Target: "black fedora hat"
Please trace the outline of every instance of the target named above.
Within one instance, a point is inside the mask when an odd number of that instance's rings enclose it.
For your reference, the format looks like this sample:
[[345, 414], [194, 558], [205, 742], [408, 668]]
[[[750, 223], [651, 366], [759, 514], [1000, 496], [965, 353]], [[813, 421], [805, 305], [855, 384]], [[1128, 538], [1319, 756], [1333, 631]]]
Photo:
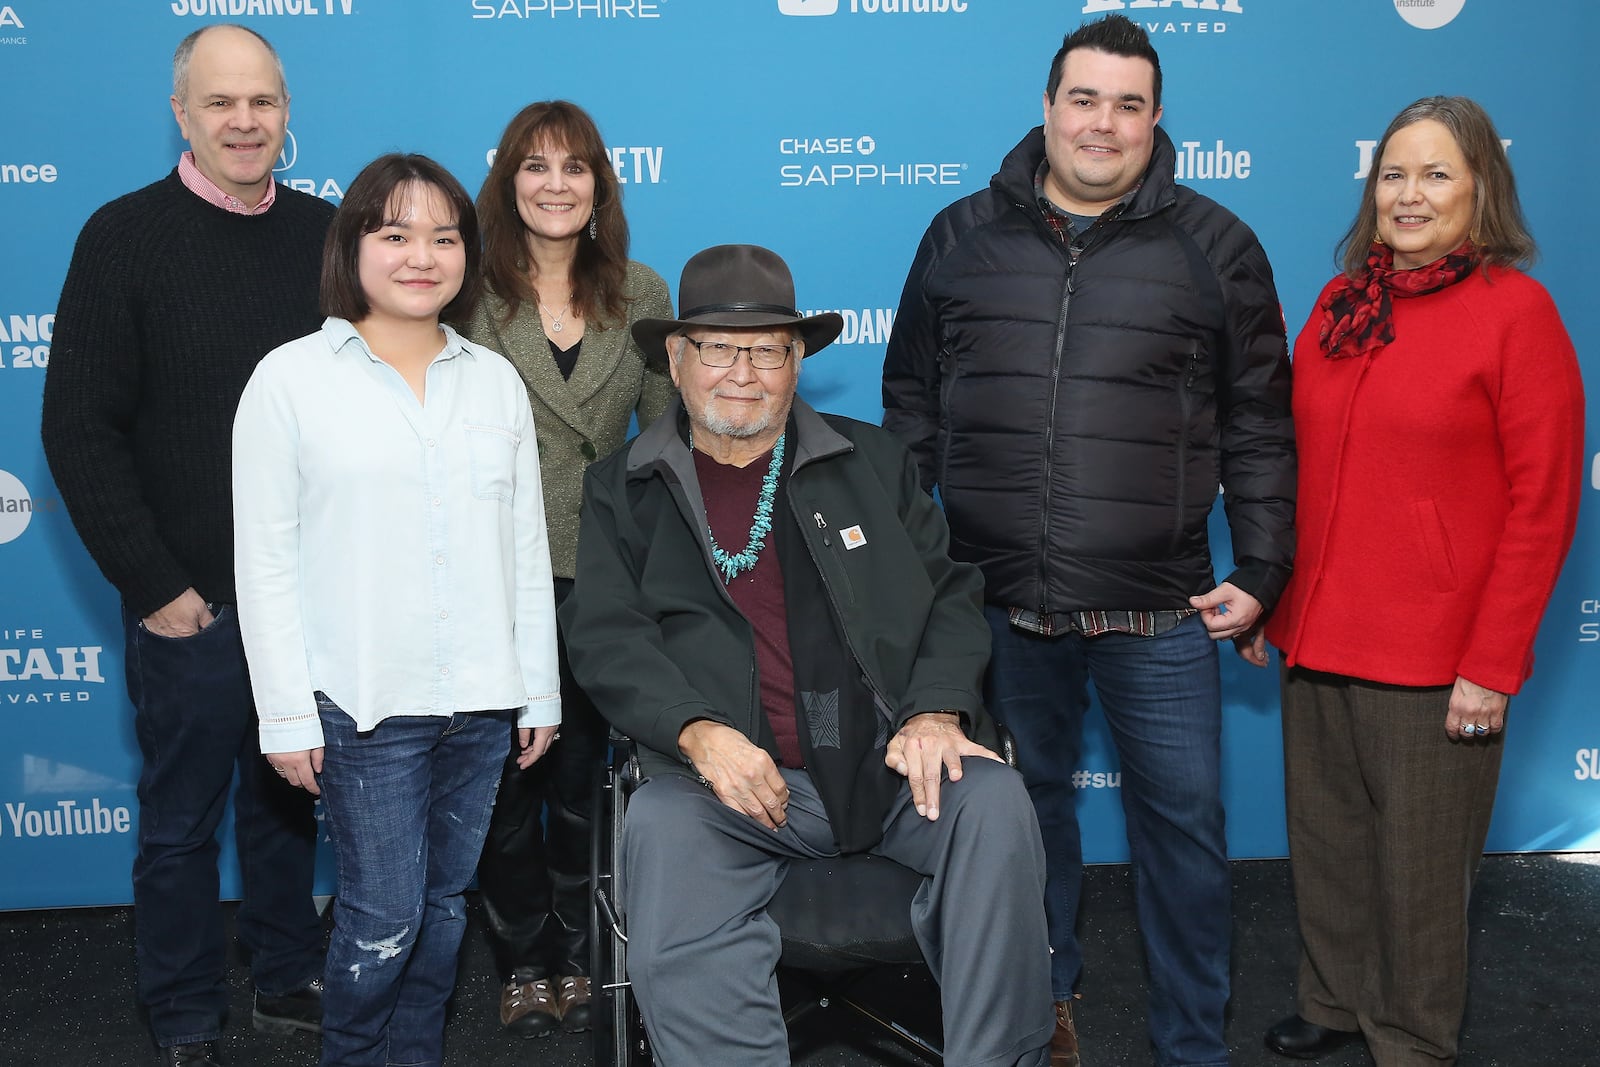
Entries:
[[787, 326], [797, 329], [804, 341], [804, 356], [812, 355], [836, 339], [844, 326], [841, 315], [830, 312], [803, 318], [796, 309], [792, 274], [782, 258], [767, 248], [745, 244], [730, 244], [710, 247], [694, 255], [683, 268], [679, 289], [679, 319], [641, 319], [632, 326], [632, 335], [647, 358], [667, 359], [665, 340], [671, 334], [689, 325], [736, 327]]

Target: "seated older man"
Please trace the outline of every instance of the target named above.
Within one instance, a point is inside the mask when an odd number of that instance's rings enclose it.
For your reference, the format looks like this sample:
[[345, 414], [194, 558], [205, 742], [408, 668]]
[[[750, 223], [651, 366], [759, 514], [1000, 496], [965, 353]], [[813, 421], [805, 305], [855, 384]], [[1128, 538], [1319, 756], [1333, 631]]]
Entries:
[[994, 733], [979, 696], [990, 645], [977, 570], [947, 558], [947, 528], [900, 443], [879, 428], [816, 411], [795, 395], [802, 361], [838, 337], [839, 315], [799, 316], [790, 271], [777, 254], [752, 245], [706, 249], [687, 262], [680, 286], [681, 319], [640, 321], [632, 331], [647, 355], [667, 359], [682, 399], [639, 438], [588, 472], [574, 594], [562, 614], [573, 670], [602, 713], [637, 742], [645, 781], [633, 796], [625, 823], [622, 891], [629, 924], [629, 972], [657, 1058], [668, 1067], [787, 1064], [788, 1048], [775, 977], [781, 935], [765, 911], [791, 860], [872, 851], [930, 877], [913, 905], [913, 925], [944, 994], [946, 1065], [1044, 1065], [1053, 1024], [1043, 906], [1044, 859], [1035, 817], [1021, 780], [982, 742]]

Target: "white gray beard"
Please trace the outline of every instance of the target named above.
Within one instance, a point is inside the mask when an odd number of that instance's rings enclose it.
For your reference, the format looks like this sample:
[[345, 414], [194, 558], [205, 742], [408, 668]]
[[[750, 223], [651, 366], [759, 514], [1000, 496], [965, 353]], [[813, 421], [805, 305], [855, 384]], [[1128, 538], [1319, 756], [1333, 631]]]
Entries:
[[740, 424], [733, 421], [726, 416], [718, 414], [712, 410], [714, 399], [701, 412], [701, 419], [706, 429], [713, 434], [718, 436], [739, 439], [746, 439], [760, 436], [768, 431], [773, 423], [775, 412], [770, 409], [760, 418], [748, 424]]

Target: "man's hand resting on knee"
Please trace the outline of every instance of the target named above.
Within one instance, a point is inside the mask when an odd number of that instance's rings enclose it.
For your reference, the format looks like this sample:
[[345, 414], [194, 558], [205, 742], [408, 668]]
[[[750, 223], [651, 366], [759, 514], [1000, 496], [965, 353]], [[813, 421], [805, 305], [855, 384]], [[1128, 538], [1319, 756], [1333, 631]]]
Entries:
[[692, 721], [680, 731], [678, 742], [680, 750], [693, 764], [700, 775], [709, 782], [717, 798], [728, 807], [746, 814], [773, 830], [785, 826], [789, 793], [787, 787], [770, 755], [732, 727], [709, 720]]
[[931, 820], [938, 819], [940, 787], [944, 771], [953, 783], [962, 776], [961, 759], [967, 756], [982, 757], [1002, 762], [997, 754], [967, 738], [961, 729], [959, 715], [948, 712], [928, 712], [911, 716], [891, 739], [886, 750], [886, 763], [893, 770], [907, 778], [917, 812]]

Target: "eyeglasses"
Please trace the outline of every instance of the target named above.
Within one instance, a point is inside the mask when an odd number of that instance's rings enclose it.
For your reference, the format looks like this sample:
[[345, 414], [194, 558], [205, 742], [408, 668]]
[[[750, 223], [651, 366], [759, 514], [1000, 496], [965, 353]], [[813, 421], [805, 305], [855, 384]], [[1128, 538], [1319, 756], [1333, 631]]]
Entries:
[[726, 368], [734, 365], [740, 353], [748, 354], [752, 367], [758, 370], [774, 370], [785, 366], [793, 347], [793, 342], [786, 344], [766, 344], [751, 346], [740, 346], [719, 342], [701, 342], [685, 335], [684, 340], [694, 346], [703, 365], [716, 368]]

